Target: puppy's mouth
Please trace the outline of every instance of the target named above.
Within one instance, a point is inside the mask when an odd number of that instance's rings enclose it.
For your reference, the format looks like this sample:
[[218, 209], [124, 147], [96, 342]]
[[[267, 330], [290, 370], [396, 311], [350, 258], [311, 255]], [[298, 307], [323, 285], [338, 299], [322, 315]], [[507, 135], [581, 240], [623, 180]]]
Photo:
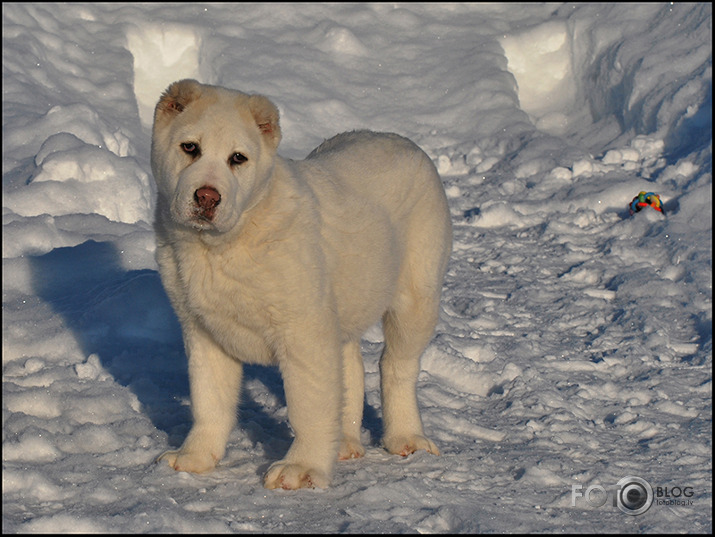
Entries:
[[212, 222], [215, 216], [217, 208], [221, 201], [221, 196], [216, 188], [209, 186], [205, 186], [196, 190], [194, 194], [194, 212], [196, 217], [207, 222]]

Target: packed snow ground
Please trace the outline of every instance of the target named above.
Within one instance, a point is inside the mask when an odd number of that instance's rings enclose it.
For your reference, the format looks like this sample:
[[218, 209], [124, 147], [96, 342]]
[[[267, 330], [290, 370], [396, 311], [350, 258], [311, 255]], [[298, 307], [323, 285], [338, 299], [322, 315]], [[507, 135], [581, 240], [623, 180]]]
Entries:
[[[703, 532], [712, 531], [712, 4], [217, 4], [2, 4], [3, 17], [3, 355], [3, 532], [346, 532]], [[291, 437], [279, 373], [272, 368], [248, 367], [238, 422], [221, 465], [211, 475], [189, 475], [152, 462], [166, 448], [180, 445], [190, 426], [187, 373], [179, 328], [156, 273], [152, 227], [153, 189], [148, 161], [152, 109], [161, 91], [172, 81], [186, 77], [270, 96], [282, 111], [282, 155], [300, 159], [325, 138], [355, 128], [395, 131], [416, 140], [438, 164], [451, 205], [455, 235], [438, 330], [423, 359], [418, 391], [426, 429], [444, 454], [394, 457], [382, 450], [377, 362], [383, 336], [376, 325], [362, 341], [366, 362], [365, 458], [339, 463], [332, 488], [321, 491], [264, 491], [262, 472], [287, 451]], [[677, 500], [660, 495], [646, 513], [632, 517], [611, 504], [575, 497], [571, 491], [611, 489], [625, 476], [639, 476], [661, 490], [693, 492]], [[630, 217], [627, 205], [641, 189], [661, 195], [666, 215], [648, 208]]]

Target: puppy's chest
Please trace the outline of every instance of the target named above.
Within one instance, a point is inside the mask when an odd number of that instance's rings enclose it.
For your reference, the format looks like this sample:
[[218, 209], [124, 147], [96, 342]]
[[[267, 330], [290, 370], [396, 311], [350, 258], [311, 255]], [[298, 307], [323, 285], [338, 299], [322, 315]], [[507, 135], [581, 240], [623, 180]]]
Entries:
[[265, 292], [260, 272], [252, 263], [246, 261], [239, 255], [222, 255], [209, 252], [199, 257], [185, 260], [181, 272], [187, 294], [189, 307], [205, 321], [212, 331], [222, 333], [234, 331], [240, 328], [247, 329], [261, 335], [270, 324], [269, 312], [271, 308], [270, 293]]

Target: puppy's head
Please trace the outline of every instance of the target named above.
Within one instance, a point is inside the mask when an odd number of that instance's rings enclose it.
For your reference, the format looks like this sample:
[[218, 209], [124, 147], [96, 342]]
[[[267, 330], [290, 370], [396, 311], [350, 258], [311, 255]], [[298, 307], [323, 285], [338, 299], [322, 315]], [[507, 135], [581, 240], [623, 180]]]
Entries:
[[260, 95], [251, 95], [223, 88], [201, 84], [194, 80], [182, 80], [172, 84], [161, 97], [155, 108], [151, 156], [153, 174], [157, 185], [160, 218], [165, 226], [171, 222], [180, 226], [223, 233], [233, 230], [243, 213], [255, 205], [265, 191], [271, 176], [277, 148], [281, 138], [278, 109], [270, 100]]

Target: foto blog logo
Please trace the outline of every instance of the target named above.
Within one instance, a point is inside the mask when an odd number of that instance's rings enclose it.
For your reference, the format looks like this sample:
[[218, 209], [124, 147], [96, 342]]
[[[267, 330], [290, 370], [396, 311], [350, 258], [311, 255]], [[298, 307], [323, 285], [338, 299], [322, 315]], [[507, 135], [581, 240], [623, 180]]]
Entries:
[[598, 508], [606, 504], [610, 497], [614, 507], [618, 507], [623, 513], [634, 516], [643, 514], [654, 504], [658, 505], [681, 506], [693, 506], [694, 490], [692, 486], [656, 486], [655, 489], [645, 480], [639, 477], [627, 476], [622, 479], [614, 486], [607, 488], [597, 484], [591, 485], [584, 490], [582, 485], [572, 485], [571, 506], [575, 506], [578, 499]]
[[[623, 513], [634, 516], [644, 514], [651, 506], [654, 499], [653, 489], [647, 481], [639, 477], [627, 476], [622, 479], [610, 490], [613, 506], [619, 508]], [[583, 485], [572, 485], [572, 498], [571, 505], [575, 507], [577, 498], [582, 498], [594, 507], [600, 507], [606, 504], [609, 498], [609, 491], [601, 485], [591, 485], [582, 492]]]

